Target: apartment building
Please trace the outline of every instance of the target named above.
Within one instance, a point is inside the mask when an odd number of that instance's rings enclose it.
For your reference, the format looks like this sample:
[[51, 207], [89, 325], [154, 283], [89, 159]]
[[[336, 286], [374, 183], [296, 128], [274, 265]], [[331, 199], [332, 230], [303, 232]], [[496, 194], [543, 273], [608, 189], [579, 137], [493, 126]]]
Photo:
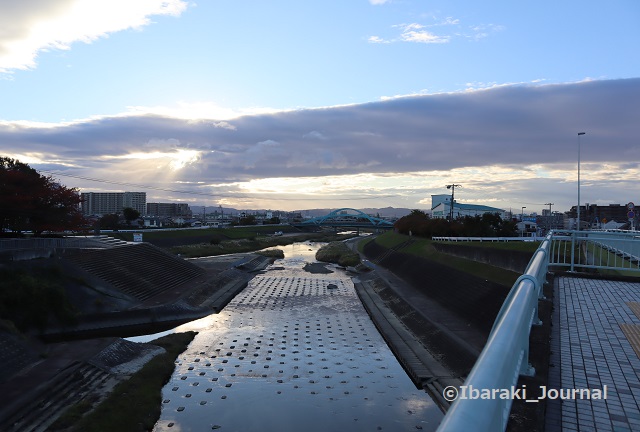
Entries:
[[147, 207], [146, 204], [146, 192], [86, 192], [81, 194], [82, 202], [81, 206], [83, 215], [103, 215], [108, 214], [121, 213], [124, 208], [129, 207], [135, 209], [142, 215], [146, 214]]

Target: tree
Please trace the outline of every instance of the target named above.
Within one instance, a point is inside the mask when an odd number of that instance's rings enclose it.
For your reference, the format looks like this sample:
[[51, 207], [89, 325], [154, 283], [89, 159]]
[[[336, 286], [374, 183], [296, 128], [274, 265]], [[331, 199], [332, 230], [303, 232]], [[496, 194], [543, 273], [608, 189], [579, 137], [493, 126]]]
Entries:
[[123, 209], [123, 214], [126, 221], [128, 226], [130, 226], [132, 221], [138, 219], [140, 216], [140, 212], [130, 207], [127, 207]]
[[27, 164], [7, 157], [0, 157], [0, 222], [0, 227], [4, 232], [5, 228], [19, 233], [26, 230], [32, 230], [37, 236], [44, 231], [57, 231], [76, 230], [83, 226], [84, 222], [79, 206], [82, 200], [76, 188], [68, 188], [55, 181], [51, 176], [43, 176]]
[[241, 218], [239, 222], [240, 225], [256, 225], [257, 222], [255, 216], [253, 215], [248, 215], [246, 216]]
[[99, 227], [102, 229], [108, 229], [117, 230], [119, 225], [119, 216], [116, 214], [106, 214], [101, 217], [99, 221]]

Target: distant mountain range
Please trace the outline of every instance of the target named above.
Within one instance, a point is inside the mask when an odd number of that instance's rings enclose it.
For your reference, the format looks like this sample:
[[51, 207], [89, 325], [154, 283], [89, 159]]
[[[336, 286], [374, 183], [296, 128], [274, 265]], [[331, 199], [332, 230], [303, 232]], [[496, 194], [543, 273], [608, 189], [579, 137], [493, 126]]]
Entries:
[[[413, 209], [403, 208], [386, 207], [384, 208], [365, 208], [357, 209], [367, 214], [382, 217], [394, 217], [399, 218], [409, 214]], [[298, 212], [304, 217], [316, 217], [325, 215], [338, 208], [317, 208], [315, 209], [310, 209], [296, 210], [293, 212]], [[267, 209], [243, 209], [241, 210], [233, 208], [223, 207], [222, 212], [225, 214], [229, 214], [236, 215], [242, 212], [253, 213], [263, 213], [267, 211], [279, 211], [275, 209], [265, 210]], [[208, 214], [221, 211], [219, 206], [206, 206], [206, 213]], [[202, 214], [202, 206], [189, 206], [194, 214]]]

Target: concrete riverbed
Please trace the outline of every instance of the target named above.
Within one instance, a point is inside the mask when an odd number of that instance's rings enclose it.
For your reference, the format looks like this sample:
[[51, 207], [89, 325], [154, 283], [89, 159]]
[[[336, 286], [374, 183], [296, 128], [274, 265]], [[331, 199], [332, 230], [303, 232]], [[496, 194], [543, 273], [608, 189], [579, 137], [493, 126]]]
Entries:
[[163, 391], [162, 415], [155, 428], [159, 431], [190, 431], [215, 429], [244, 431], [285, 430], [325, 431], [330, 430], [435, 430], [442, 419], [442, 412], [426, 392], [416, 388], [375, 327], [357, 296], [349, 275], [344, 270], [330, 265], [326, 267], [331, 273], [306, 271], [315, 260], [316, 245], [302, 243], [285, 247], [285, 257], [259, 275], [219, 313], [180, 327], [200, 332], [187, 351], [178, 358], [175, 372]]

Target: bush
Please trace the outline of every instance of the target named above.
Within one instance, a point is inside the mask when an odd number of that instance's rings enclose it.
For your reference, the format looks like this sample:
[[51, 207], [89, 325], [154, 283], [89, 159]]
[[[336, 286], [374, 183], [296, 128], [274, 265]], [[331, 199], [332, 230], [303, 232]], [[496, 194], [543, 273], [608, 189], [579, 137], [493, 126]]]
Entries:
[[63, 288], [59, 269], [54, 268], [28, 272], [24, 270], [4, 270], [0, 272], [0, 318], [12, 321], [19, 330], [24, 331], [35, 328], [41, 331], [45, 329], [49, 322], [53, 320], [65, 325], [73, 325], [76, 321], [76, 313], [69, 301]]

